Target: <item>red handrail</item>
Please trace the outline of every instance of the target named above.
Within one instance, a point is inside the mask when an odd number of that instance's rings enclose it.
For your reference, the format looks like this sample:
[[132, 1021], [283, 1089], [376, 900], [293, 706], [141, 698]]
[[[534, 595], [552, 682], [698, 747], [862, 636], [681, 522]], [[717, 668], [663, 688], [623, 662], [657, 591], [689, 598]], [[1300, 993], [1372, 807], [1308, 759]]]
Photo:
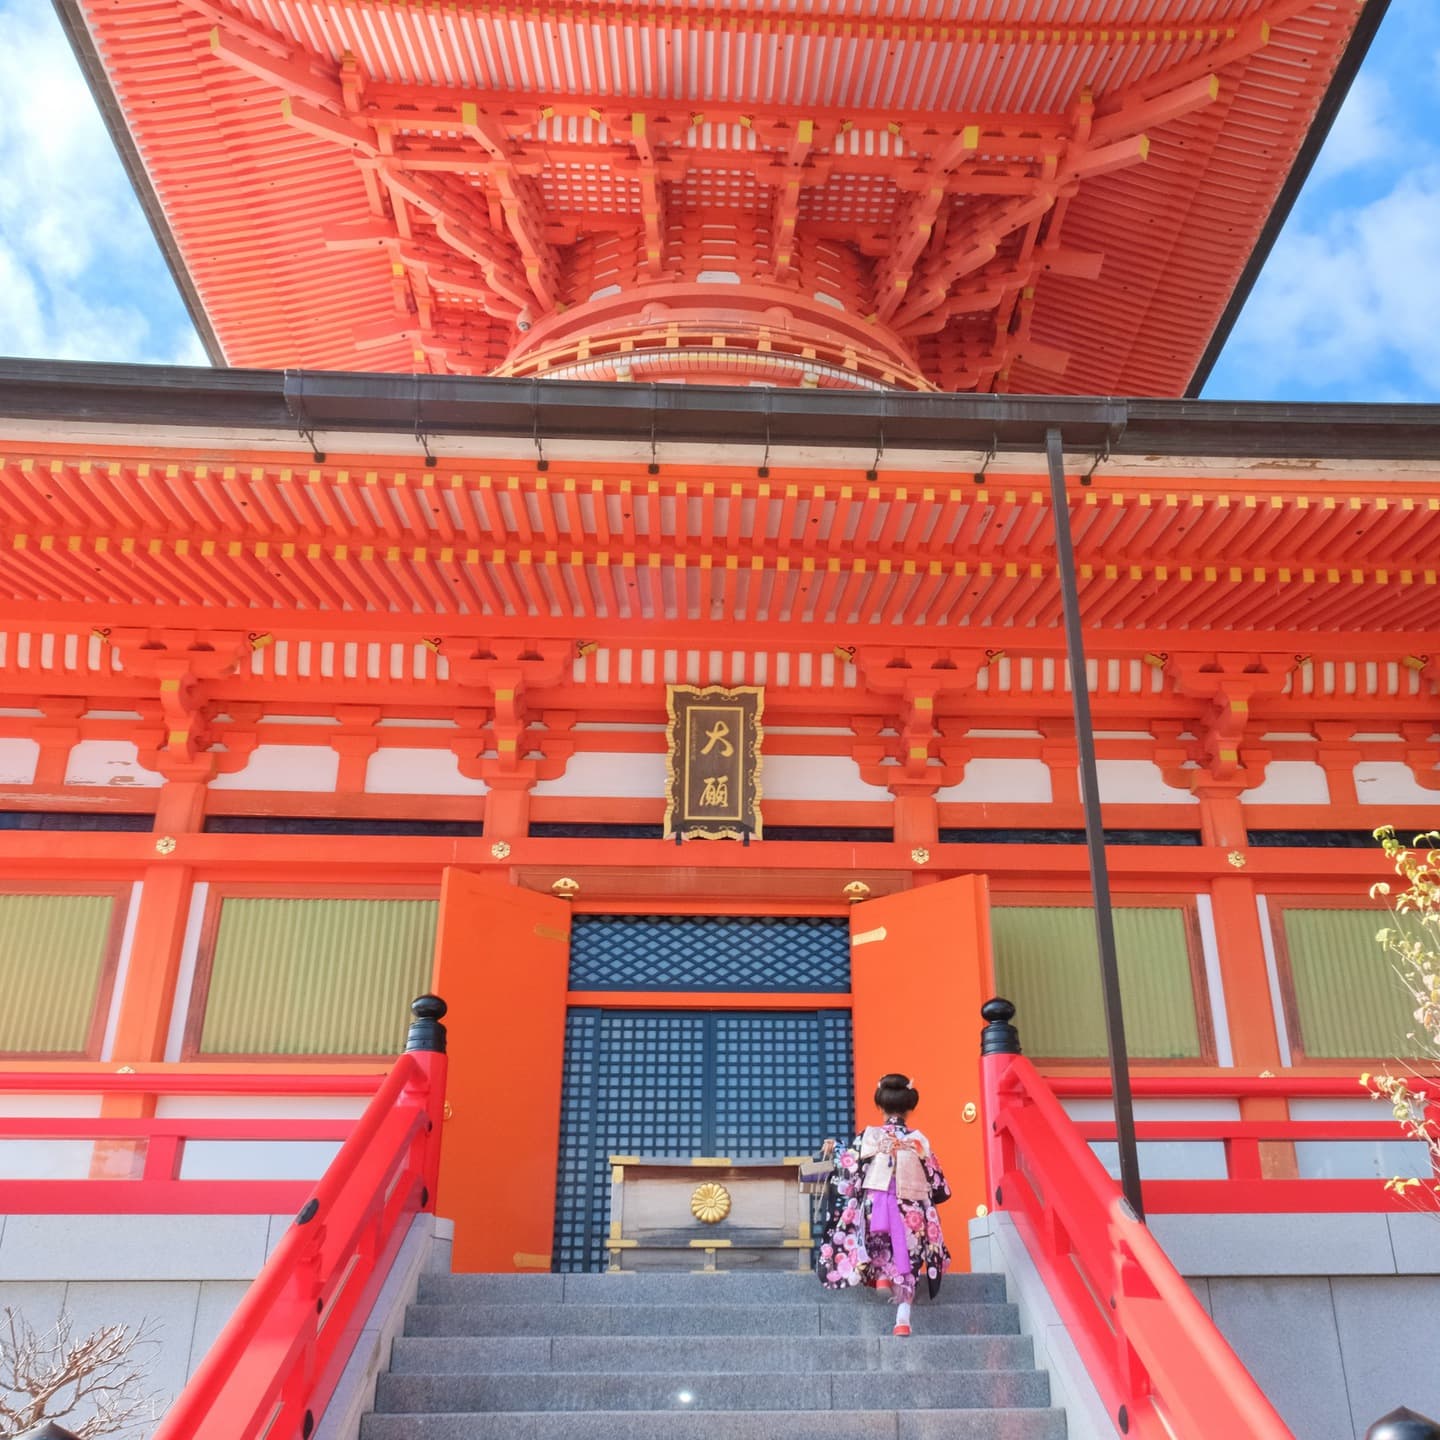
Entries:
[[1290, 1432], [1143, 1223], [1138, 1220], [1049, 1087], [1023, 1055], [990, 1053], [981, 1057], [982, 1087], [989, 1124], [986, 1139], [987, 1181], [995, 1204], [1011, 1216], [1119, 1433], [1147, 1440], [1294, 1440]]
[[328, 1402], [365, 1319], [415, 1215], [434, 1206], [446, 1066], [445, 1054], [419, 1050], [401, 1056], [192, 1378], [157, 1428], [153, 1440], [289, 1440], [309, 1434]]
[[[1359, 1077], [1312, 1076], [1290, 1071], [1274, 1075], [1250, 1076], [1221, 1072], [1210, 1075], [1132, 1075], [1132, 1091], [1136, 1097], [1203, 1099], [1323, 1098], [1364, 1100], [1368, 1093], [1359, 1083]], [[1111, 1082], [1107, 1076], [1053, 1075], [1047, 1078], [1050, 1089], [1060, 1097], [1111, 1097]], [[1407, 1072], [1404, 1078], [1408, 1087], [1440, 1100], [1440, 1078], [1413, 1076]]]
[[[282, 1116], [160, 1117], [149, 1114], [118, 1116], [0, 1115], [0, 1140], [110, 1142], [112, 1157], [129, 1141], [135, 1170], [130, 1175], [59, 1179], [4, 1179], [5, 1207], [13, 1214], [273, 1214], [298, 1209], [313, 1188], [315, 1179], [180, 1179], [187, 1144], [197, 1140], [298, 1142], [343, 1141], [358, 1122], [348, 1117], [301, 1119]], [[231, 1073], [103, 1073], [63, 1070], [36, 1073], [0, 1070], [0, 1109], [8, 1094], [125, 1097], [146, 1111], [158, 1097], [372, 1097], [385, 1080], [385, 1073], [329, 1075], [303, 1072]]]
[[386, 1073], [378, 1068], [374, 1073], [338, 1074], [279, 1070], [261, 1066], [252, 1071], [223, 1073], [186, 1070], [124, 1072], [74, 1069], [25, 1071], [0, 1070], [0, 1093], [72, 1093], [110, 1095], [209, 1095], [213, 1094], [282, 1095], [373, 1095], [383, 1081]]
[[[1149, 1214], [1208, 1213], [1393, 1213], [1440, 1210], [1440, 1190], [1429, 1184], [1401, 1189], [1386, 1186], [1387, 1176], [1340, 1178], [1299, 1176], [1295, 1171], [1295, 1142], [1388, 1142], [1419, 1144], [1419, 1137], [1402, 1134], [1386, 1104], [1375, 1106], [1374, 1118], [1299, 1120], [1285, 1118], [1189, 1120], [1176, 1115], [1148, 1120], [1141, 1109], [1135, 1127], [1139, 1142], [1205, 1142], [1222, 1146], [1225, 1177], [1146, 1180], [1144, 1187], [1145, 1205]], [[1136, 1076], [1131, 1083], [1137, 1099], [1208, 1100], [1276, 1100], [1333, 1099], [1363, 1101], [1370, 1095], [1355, 1078], [1305, 1076], [1291, 1073], [1277, 1076]], [[1049, 1076], [1046, 1084], [1061, 1098], [1110, 1098], [1109, 1081], [1103, 1077]], [[1089, 1143], [1115, 1140], [1114, 1119], [1075, 1120], [1076, 1132]], [[1406, 1075], [1410, 1088], [1440, 1098], [1440, 1081]]]

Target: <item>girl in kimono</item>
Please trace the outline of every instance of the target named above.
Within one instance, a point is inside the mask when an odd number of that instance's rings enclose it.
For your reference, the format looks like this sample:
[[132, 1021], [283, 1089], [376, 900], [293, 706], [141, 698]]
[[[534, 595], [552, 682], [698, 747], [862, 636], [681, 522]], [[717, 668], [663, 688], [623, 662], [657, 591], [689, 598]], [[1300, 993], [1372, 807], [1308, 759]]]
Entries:
[[935, 1206], [950, 1196], [949, 1186], [924, 1134], [906, 1123], [920, 1098], [909, 1077], [892, 1072], [880, 1080], [874, 1098], [883, 1122], [868, 1126], [847, 1145], [838, 1149], [834, 1140], [826, 1140], [822, 1155], [833, 1159], [835, 1199], [818, 1254], [817, 1269], [827, 1289], [863, 1285], [890, 1291], [896, 1310], [895, 1336], [908, 1336], [917, 1280], [923, 1276], [932, 1299], [950, 1262]]

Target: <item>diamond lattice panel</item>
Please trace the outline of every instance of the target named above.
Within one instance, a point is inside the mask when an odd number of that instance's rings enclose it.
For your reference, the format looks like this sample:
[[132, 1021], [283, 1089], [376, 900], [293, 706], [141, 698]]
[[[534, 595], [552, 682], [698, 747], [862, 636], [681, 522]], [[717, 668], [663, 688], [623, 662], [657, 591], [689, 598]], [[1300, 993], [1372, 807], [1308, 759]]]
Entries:
[[850, 982], [848, 921], [842, 917], [786, 917], [576, 916], [572, 933], [570, 985], [573, 990], [653, 990], [846, 992]]

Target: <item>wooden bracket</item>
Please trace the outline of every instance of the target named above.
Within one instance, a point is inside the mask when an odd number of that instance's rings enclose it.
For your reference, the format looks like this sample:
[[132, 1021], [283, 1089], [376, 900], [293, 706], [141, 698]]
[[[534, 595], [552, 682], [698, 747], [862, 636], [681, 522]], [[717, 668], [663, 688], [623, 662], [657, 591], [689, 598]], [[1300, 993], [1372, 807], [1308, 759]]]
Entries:
[[103, 639], [117, 651], [127, 674], [156, 684], [161, 714], [161, 731], [153, 751], [139, 746], [139, 765], [169, 778], [206, 782], [219, 773], [233, 773], [243, 768], [256, 743], [255, 735], [226, 729], [223, 751], [211, 751], [218, 739], [211, 725], [215, 709], [212, 699], [212, 684], [235, 673], [254, 650], [269, 638], [252, 632], [116, 629], [101, 632]]
[[1251, 701], [1280, 694], [1287, 687], [1294, 662], [1292, 656], [1219, 654], [1212, 656], [1177, 657], [1169, 668], [1178, 694], [1204, 701], [1206, 706], [1195, 727], [1196, 740], [1176, 758], [1174, 743], [1157, 752], [1157, 759], [1169, 784], [1192, 791], [1199, 785], [1249, 789], [1261, 783], [1270, 754], [1242, 745], [1251, 719]]
[[983, 650], [864, 647], [856, 652], [855, 661], [866, 689], [891, 699], [898, 709], [895, 724], [896, 740], [888, 743], [873, 733], [853, 751], [865, 783], [882, 786], [894, 793], [933, 790], [960, 783], [970, 756], [968, 748], [946, 741], [937, 715], [940, 700], [971, 693], [989, 658]]

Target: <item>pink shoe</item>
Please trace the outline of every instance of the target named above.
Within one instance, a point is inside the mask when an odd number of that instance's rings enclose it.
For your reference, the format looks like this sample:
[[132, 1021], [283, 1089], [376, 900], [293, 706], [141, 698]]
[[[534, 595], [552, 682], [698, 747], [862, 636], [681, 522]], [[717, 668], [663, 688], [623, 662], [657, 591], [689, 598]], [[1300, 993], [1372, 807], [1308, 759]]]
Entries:
[[892, 1282], [888, 1279], [882, 1278], [875, 1281], [875, 1289], [878, 1291], [889, 1291], [893, 1289]]
[[909, 1337], [911, 1333], [911, 1327], [907, 1324], [897, 1324], [893, 1330], [893, 1335], [902, 1338]]

